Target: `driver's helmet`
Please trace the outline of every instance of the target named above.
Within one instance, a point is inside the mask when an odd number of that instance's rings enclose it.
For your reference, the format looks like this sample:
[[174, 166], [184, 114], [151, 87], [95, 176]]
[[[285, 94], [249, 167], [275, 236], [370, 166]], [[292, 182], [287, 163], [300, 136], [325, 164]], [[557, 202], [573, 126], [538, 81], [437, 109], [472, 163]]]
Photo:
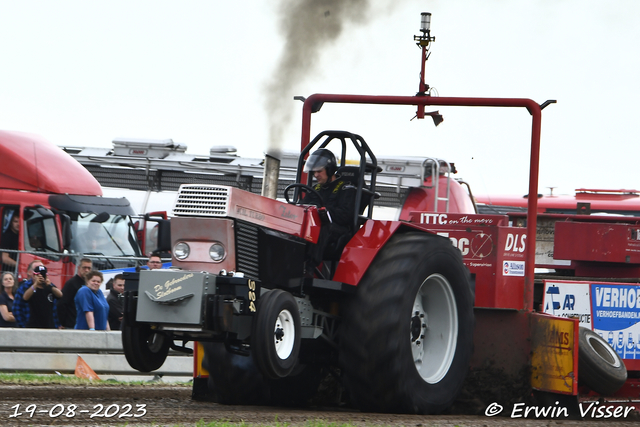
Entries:
[[322, 168], [326, 169], [327, 176], [331, 177], [337, 170], [337, 163], [336, 158], [332, 152], [327, 149], [323, 148], [315, 151], [311, 154], [307, 160], [303, 169], [305, 173], [308, 173], [321, 170]]

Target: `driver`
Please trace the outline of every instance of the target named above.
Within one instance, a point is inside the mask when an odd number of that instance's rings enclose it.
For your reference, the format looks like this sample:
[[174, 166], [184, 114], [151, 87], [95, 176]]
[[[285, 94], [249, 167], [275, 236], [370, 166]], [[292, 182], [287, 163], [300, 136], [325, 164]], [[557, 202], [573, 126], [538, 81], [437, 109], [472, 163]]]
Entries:
[[318, 245], [322, 251], [321, 259], [313, 259], [319, 261], [323, 259], [338, 259], [344, 246], [354, 233], [353, 225], [355, 210], [356, 187], [337, 176], [337, 162], [335, 156], [330, 150], [323, 148], [312, 153], [307, 160], [304, 167], [304, 173], [312, 173], [318, 183], [313, 187], [321, 197], [321, 201], [315, 193], [307, 193], [302, 203], [319, 206], [324, 205], [328, 214], [329, 224], [323, 225]]

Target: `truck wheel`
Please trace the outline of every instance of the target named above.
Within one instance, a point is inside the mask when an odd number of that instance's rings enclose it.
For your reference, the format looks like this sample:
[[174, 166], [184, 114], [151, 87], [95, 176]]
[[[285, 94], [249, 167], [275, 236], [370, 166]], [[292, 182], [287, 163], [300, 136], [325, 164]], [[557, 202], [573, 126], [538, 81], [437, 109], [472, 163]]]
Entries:
[[296, 365], [300, 346], [300, 316], [297, 304], [293, 296], [288, 292], [278, 289], [263, 294], [259, 299], [253, 323], [251, 342], [252, 354], [260, 371], [268, 378], [273, 379], [286, 377], [292, 372]]
[[152, 331], [148, 325], [130, 326], [125, 323], [122, 328], [122, 339], [125, 356], [131, 367], [141, 372], [150, 372], [160, 368], [163, 364], [167, 357], [170, 346], [170, 339], [163, 334]]
[[425, 233], [412, 233], [394, 235], [377, 256], [357, 288], [356, 294], [345, 310], [340, 342], [340, 360], [346, 385], [355, 404], [363, 411], [429, 414], [438, 413], [451, 405], [459, 392], [468, 371], [473, 344], [474, 317], [473, 312], [474, 294], [470, 284], [470, 278], [459, 251], [453, 247], [448, 239]]
[[578, 379], [581, 384], [585, 385], [597, 393], [607, 396], [612, 395], [618, 391], [627, 380], [627, 370], [622, 360], [616, 351], [601, 337], [596, 333], [589, 329], [580, 326], [579, 331], [579, 358], [578, 371], [579, 375]]

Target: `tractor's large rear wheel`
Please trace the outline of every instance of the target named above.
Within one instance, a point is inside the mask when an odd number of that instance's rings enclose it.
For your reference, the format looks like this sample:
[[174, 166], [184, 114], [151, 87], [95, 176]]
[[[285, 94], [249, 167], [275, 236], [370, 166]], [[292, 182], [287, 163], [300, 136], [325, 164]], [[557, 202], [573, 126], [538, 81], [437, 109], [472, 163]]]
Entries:
[[474, 295], [469, 276], [459, 251], [453, 247], [448, 239], [424, 233], [413, 232], [394, 236], [380, 252], [358, 287], [356, 295], [345, 311], [340, 346], [340, 357], [346, 385], [355, 404], [364, 411], [430, 414], [439, 412], [451, 405], [459, 392], [468, 371], [472, 351], [474, 319], [473, 312]]

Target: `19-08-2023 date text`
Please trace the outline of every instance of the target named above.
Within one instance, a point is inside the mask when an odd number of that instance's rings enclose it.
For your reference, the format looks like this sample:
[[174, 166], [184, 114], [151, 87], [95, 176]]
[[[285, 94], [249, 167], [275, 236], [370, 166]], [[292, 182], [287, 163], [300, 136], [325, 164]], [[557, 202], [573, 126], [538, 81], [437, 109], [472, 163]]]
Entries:
[[113, 404], [109, 405], [97, 404], [89, 409], [79, 408], [78, 405], [72, 404], [65, 405], [60, 403], [49, 406], [32, 404], [28, 405], [21, 411], [21, 404], [17, 404], [11, 407], [13, 411], [8, 418], [17, 418], [25, 416], [31, 418], [39, 416], [54, 418], [73, 418], [77, 416], [87, 416], [90, 418], [139, 418], [147, 415], [146, 404], [123, 404], [125, 405]]

